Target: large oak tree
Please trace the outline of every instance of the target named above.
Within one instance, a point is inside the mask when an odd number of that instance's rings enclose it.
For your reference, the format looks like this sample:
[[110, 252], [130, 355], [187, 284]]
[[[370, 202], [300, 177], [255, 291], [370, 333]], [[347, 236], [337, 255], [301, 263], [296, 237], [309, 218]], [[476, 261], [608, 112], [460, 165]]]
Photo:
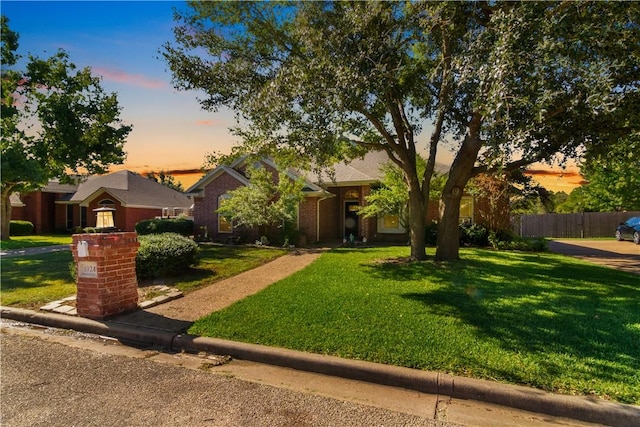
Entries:
[[[368, 150], [383, 150], [402, 171], [409, 193], [408, 209], [412, 259], [425, 259], [425, 213], [438, 150], [446, 140], [454, 147], [455, 157], [441, 196], [443, 208], [438, 233], [437, 260], [458, 259], [458, 221], [461, 196], [469, 179], [482, 172], [507, 171], [536, 161], [549, 161], [557, 155], [572, 155], [581, 147], [605, 143], [608, 137], [628, 132], [629, 114], [637, 114], [639, 62], [638, 4], [587, 2], [477, 2], [189, 2], [190, 9], [176, 15], [175, 42], [165, 44], [163, 52], [178, 88], [203, 90], [202, 107], [213, 110], [225, 105], [238, 112], [238, 131], [247, 152], [282, 153], [323, 166]], [[416, 160], [420, 150], [416, 136], [426, 130], [426, 170], [418, 172]]]
[[98, 174], [107, 172], [109, 165], [122, 163], [125, 156], [123, 149], [124, 142], [132, 127], [122, 124], [119, 118], [120, 110], [115, 93], [105, 93], [100, 84], [100, 78], [92, 76], [90, 68], [77, 69], [63, 50], [46, 59], [30, 56], [26, 59], [26, 70], [15, 69], [20, 57], [17, 53], [18, 45], [18, 34], [9, 29], [7, 17], [2, 16], [2, 77], [1, 158], [1, 217], [0, 238], [8, 239], [11, 214], [10, 195], [15, 192], [33, 191], [43, 187], [50, 179], [58, 178], [64, 181], [71, 174]]

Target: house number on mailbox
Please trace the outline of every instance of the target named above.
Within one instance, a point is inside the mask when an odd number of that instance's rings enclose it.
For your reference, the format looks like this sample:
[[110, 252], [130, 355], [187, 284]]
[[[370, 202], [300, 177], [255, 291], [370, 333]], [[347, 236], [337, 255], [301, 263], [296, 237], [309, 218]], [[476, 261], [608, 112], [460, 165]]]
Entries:
[[93, 261], [78, 261], [78, 277], [89, 278], [97, 278], [97, 262]]

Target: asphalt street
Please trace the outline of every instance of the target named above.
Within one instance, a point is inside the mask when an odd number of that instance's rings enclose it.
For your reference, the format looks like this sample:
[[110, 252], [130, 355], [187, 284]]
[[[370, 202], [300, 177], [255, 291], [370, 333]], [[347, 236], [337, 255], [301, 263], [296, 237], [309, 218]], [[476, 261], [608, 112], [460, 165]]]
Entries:
[[127, 346], [114, 339], [74, 331], [23, 324], [1, 320], [1, 395], [0, 426], [292, 426], [423, 426], [440, 427], [465, 426], [496, 427], [587, 426], [591, 424], [479, 402], [427, 395], [419, 392], [239, 360], [229, 360], [212, 354], [169, 353]]
[[452, 426], [457, 425], [367, 405], [344, 401], [243, 380], [230, 375], [218, 375], [208, 372], [206, 363], [199, 359], [198, 369], [188, 369], [184, 355], [167, 356], [175, 358], [174, 362], [160, 363], [148, 359], [158, 352], [136, 350], [140, 353], [135, 355], [125, 348], [114, 350], [116, 343], [94, 342], [92, 346], [55, 342], [34, 335], [4, 332], [1, 339], [2, 369], [1, 393], [2, 399], [1, 425], [6, 426], [320, 426]]

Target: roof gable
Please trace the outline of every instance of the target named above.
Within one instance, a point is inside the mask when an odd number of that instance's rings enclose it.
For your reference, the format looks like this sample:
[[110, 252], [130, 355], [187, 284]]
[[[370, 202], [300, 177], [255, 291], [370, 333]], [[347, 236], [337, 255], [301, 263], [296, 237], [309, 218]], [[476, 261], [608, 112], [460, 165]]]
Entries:
[[192, 195], [201, 195], [207, 186], [224, 174], [227, 174], [237, 180], [243, 185], [248, 185], [249, 181], [246, 177], [231, 167], [223, 165], [219, 165], [208, 173], [186, 190], [186, 193]]
[[166, 186], [137, 174], [125, 170], [106, 175], [89, 177], [86, 181], [79, 184], [76, 192], [69, 198], [67, 202], [86, 205], [105, 190], [126, 207], [151, 207], [155, 208], [170, 207], [190, 207], [192, 203], [188, 197], [181, 193]]

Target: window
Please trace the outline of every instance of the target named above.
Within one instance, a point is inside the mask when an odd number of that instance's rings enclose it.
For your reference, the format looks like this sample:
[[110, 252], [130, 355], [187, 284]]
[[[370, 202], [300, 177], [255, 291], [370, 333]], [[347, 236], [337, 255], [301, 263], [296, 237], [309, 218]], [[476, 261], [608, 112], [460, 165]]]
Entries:
[[[233, 224], [231, 219], [227, 218], [219, 213], [218, 214], [218, 233], [232, 233], [233, 229]], [[229, 199], [231, 197], [227, 194], [223, 194], [218, 199], [218, 210], [224, 204], [225, 200]]]
[[383, 228], [398, 228], [399, 226], [399, 216], [396, 214], [387, 214], [383, 216]]
[[359, 199], [359, 192], [356, 190], [348, 190], [345, 194], [344, 198], [347, 200], [351, 200], [355, 199], [355, 200]]
[[460, 210], [459, 219], [460, 223], [473, 222], [474, 205], [474, 201], [472, 196], [462, 196], [460, 204]]
[[386, 214], [378, 217], [378, 232], [383, 233], [397, 234], [401, 234], [406, 232], [405, 228], [401, 226], [400, 222], [400, 218], [398, 214]]
[[87, 207], [85, 206], [81, 206], [80, 211], [80, 227], [83, 228], [87, 227]]
[[67, 230], [71, 230], [74, 226], [74, 205], [67, 205], [66, 208], [66, 228]]
[[115, 210], [115, 202], [109, 199], [104, 199], [98, 202], [98, 207], [100, 208], [105, 207], [110, 208], [114, 208]]

